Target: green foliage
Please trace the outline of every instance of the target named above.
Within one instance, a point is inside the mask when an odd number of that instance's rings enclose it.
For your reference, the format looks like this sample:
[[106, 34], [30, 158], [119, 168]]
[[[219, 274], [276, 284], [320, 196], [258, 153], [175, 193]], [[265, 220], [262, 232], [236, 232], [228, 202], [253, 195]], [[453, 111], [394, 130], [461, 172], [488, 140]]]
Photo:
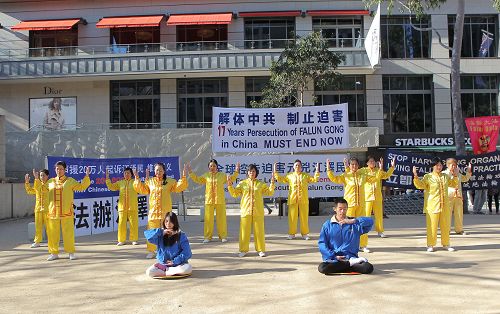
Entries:
[[327, 40], [323, 38], [319, 32], [314, 32], [303, 38], [296, 38], [295, 44], [291, 45], [284, 50], [277, 61], [272, 64], [270, 68], [271, 75], [269, 83], [263, 91], [261, 102], [252, 102], [252, 107], [286, 107], [295, 103], [301, 107], [303, 103], [303, 94], [311, 84], [321, 87], [329, 85], [337, 86], [340, 80], [341, 75], [335, 71], [341, 62], [346, 59], [343, 55], [329, 50], [328, 44]]

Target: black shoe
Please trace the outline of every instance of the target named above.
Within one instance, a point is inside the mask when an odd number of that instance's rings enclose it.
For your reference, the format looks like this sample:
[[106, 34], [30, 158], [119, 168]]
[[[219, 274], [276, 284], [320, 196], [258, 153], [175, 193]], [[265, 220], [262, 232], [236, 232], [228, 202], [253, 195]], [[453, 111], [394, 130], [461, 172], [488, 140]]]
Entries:
[[383, 214], [383, 218], [385, 219], [389, 219], [389, 217], [385, 214]]

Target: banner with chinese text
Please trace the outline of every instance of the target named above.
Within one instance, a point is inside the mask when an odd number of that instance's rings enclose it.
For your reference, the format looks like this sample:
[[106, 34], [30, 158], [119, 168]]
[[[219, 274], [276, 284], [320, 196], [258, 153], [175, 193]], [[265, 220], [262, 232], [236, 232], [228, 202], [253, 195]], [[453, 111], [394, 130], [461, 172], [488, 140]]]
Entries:
[[348, 104], [343, 104], [335, 105], [261, 109], [247, 108], [225, 108], [213, 107], [212, 140], [212, 149], [214, 153], [221, 152], [302, 152], [332, 150], [349, 148]]
[[486, 116], [482, 117], [465, 118], [465, 121], [471, 140], [472, 147], [475, 154], [482, 154], [495, 151], [496, 149], [500, 126], [500, 116]]

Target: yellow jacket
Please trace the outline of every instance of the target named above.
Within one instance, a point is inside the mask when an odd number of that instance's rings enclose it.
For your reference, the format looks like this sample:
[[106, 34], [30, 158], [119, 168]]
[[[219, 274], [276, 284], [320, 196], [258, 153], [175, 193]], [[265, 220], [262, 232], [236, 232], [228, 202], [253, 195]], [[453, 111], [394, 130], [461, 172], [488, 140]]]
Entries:
[[163, 185], [161, 180], [156, 177], [152, 177], [143, 183], [138, 178], [134, 182], [134, 189], [141, 194], [149, 194], [149, 211], [148, 220], [163, 220], [167, 212], [172, 212], [172, 207], [171, 192], [179, 193], [183, 191], [188, 187], [188, 183], [186, 177], [182, 177], [179, 181], [169, 178], [165, 179], [167, 184]]
[[275, 175], [275, 179], [280, 183], [287, 183], [289, 186], [288, 200], [288, 204], [296, 204], [300, 202], [304, 202], [308, 201], [308, 184], [311, 183], [318, 182], [319, 176], [320, 176], [319, 172], [315, 172], [313, 177], [307, 173], [301, 172], [300, 174], [293, 172], [291, 172], [284, 176], [280, 176], [277, 172]]
[[36, 196], [36, 200], [34, 212], [40, 212], [47, 211], [48, 207], [48, 187], [46, 183], [45, 184], [40, 180], [35, 178], [33, 188], [29, 183], [25, 183], [25, 189], [27, 194]]
[[73, 211], [74, 191], [83, 191], [90, 186], [90, 179], [87, 175], [82, 179], [81, 183], [70, 177], [64, 176], [60, 178], [52, 178], [47, 181], [49, 203], [48, 207], [49, 211], [49, 219], [56, 219], [73, 217]]
[[438, 174], [436, 173], [426, 173], [422, 179], [415, 177], [413, 181], [416, 188], [424, 190], [424, 212], [435, 213], [442, 212], [450, 208], [449, 207], [448, 187], [456, 188], [459, 184], [458, 177], [451, 177], [447, 174], [443, 173]]
[[[219, 172], [213, 173], [207, 172], [201, 176], [198, 176], [192, 172], [189, 175], [193, 182], [200, 184], [205, 184], [205, 204], [214, 205], [225, 205], [225, 195], [224, 186], [227, 182], [227, 177], [225, 173]], [[233, 181], [237, 179], [238, 173], [234, 173], [231, 177]]]
[[132, 212], [138, 212], [138, 199], [137, 193], [134, 188], [134, 179], [127, 180], [123, 179], [112, 183], [110, 179], [106, 179], [106, 184], [107, 188], [111, 191], [119, 191], [119, 195], [118, 210], [119, 212], [123, 212], [124, 210], [128, 210]]
[[394, 167], [390, 167], [387, 172], [379, 168], [374, 168], [373, 170], [368, 167], [365, 167], [358, 170], [359, 173], [363, 175], [374, 177], [380, 172], [380, 179], [376, 180], [373, 182], [366, 182], [364, 186], [364, 191], [365, 201], [373, 201], [376, 199], [382, 199], [382, 180], [386, 180], [392, 175], [394, 171]]
[[[471, 176], [469, 172], [465, 172], [467, 173], [464, 175], [460, 173], [458, 173], [458, 182], [459, 180], [458, 188], [450, 187], [448, 187], [448, 196], [451, 198], [462, 198], [462, 187], [461, 183], [463, 183], [468, 182]], [[450, 170], [446, 169], [446, 170], [442, 172], [448, 175], [451, 176]]]
[[241, 206], [241, 217], [251, 216], [258, 217], [264, 217], [264, 207], [263, 196], [271, 196], [274, 194], [275, 186], [274, 181], [268, 186], [261, 181], [256, 179], [252, 181], [251, 179], [247, 178], [247, 179], [240, 181], [234, 189], [232, 185], [228, 185], [228, 189], [232, 197], [241, 197], [240, 208]]
[[358, 170], [358, 171], [354, 173], [350, 172], [344, 172], [343, 174], [336, 176], [333, 171], [329, 170], [327, 174], [329, 178], [333, 183], [342, 184], [344, 187], [344, 197], [348, 203], [348, 207], [360, 206], [364, 207], [365, 201], [365, 184], [374, 183], [381, 180], [382, 175], [382, 171], [378, 171], [374, 176], [364, 174]]

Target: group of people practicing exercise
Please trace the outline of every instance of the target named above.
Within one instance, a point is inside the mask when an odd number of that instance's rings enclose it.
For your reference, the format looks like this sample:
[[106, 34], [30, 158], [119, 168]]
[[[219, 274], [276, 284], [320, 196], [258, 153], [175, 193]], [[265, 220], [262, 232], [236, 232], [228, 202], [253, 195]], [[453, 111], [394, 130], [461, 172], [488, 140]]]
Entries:
[[[266, 256], [264, 221], [264, 197], [271, 197], [275, 190], [275, 180], [289, 185], [288, 202], [288, 220], [289, 226], [287, 240], [295, 239], [297, 232], [297, 220], [299, 220], [302, 239], [309, 240], [309, 222], [308, 185], [318, 181], [320, 176], [318, 163], [313, 176], [302, 171], [302, 161], [296, 160], [293, 165], [293, 171], [283, 176], [277, 173], [275, 163], [269, 186], [258, 179], [259, 169], [254, 163], [247, 166], [247, 178], [232, 186], [240, 171], [239, 163], [231, 176], [220, 172], [217, 161], [213, 159], [208, 162], [208, 171], [199, 177], [193, 173], [189, 164], [185, 163], [180, 180], [167, 178], [164, 164], [158, 162], [154, 167], [154, 176], [150, 177], [148, 168], [143, 182], [134, 168], [124, 168], [123, 179], [112, 183], [106, 172], [106, 185], [110, 191], [119, 191], [118, 247], [126, 244], [127, 220], [130, 226], [129, 240], [134, 245], [138, 245], [138, 194], [149, 194], [149, 208], [147, 229], [144, 233], [147, 243], [147, 258], [157, 258], [157, 262], [145, 271], [149, 276], [154, 277], [191, 274], [192, 268], [188, 261], [192, 256], [188, 237], [180, 228], [178, 218], [172, 211], [171, 192], [180, 193], [188, 187], [187, 174], [195, 183], [205, 185], [204, 243], [209, 243], [213, 237], [215, 211], [219, 241], [227, 243], [227, 229], [224, 184], [233, 198], [240, 198], [241, 215], [239, 237], [239, 257], [243, 257], [248, 253], [251, 233], [253, 228], [256, 250], [261, 258]], [[390, 177], [394, 170], [395, 160], [386, 173], [383, 169], [383, 160], [378, 161], [369, 155], [366, 167], [360, 169], [358, 158], [344, 159], [345, 172], [337, 176], [330, 168], [330, 159], [326, 161], [327, 174], [331, 182], [344, 185], [344, 197], [336, 202], [333, 217], [325, 222], [321, 230], [318, 243], [323, 260], [318, 269], [322, 273], [326, 274], [347, 272], [372, 273], [373, 267], [366, 258], [358, 256], [358, 250], [369, 254], [367, 234], [374, 225], [380, 237], [385, 237], [383, 223], [382, 180]], [[55, 164], [55, 178], [49, 178], [49, 171], [45, 169], [33, 173], [35, 180], [32, 187], [29, 174], [24, 177], [27, 194], [36, 194], [35, 215], [35, 235], [32, 247], [38, 247], [42, 239], [42, 229], [45, 224], [48, 239], [49, 261], [58, 259], [60, 234], [62, 229], [64, 248], [71, 261], [75, 259], [73, 204], [74, 192], [87, 190], [91, 183], [89, 176], [90, 168], [86, 167], [86, 175], [80, 182], [66, 176], [66, 164], [62, 160]], [[442, 162], [438, 158], [433, 160], [433, 171], [419, 178], [416, 167], [413, 169], [415, 187], [424, 190], [424, 209], [427, 219], [427, 251], [433, 251], [436, 244], [438, 224], [441, 230], [441, 240], [443, 247], [449, 251], [454, 251], [449, 242], [451, 211], [455, 216], [455, 232], [464, 234], [462, 224], [462, 203], [460, 182], [466, 182], [471, 176], [471, 165], [465, 175], [459, 174], [456, 159], [447, 159], [448, 170], [444, 171]]]

